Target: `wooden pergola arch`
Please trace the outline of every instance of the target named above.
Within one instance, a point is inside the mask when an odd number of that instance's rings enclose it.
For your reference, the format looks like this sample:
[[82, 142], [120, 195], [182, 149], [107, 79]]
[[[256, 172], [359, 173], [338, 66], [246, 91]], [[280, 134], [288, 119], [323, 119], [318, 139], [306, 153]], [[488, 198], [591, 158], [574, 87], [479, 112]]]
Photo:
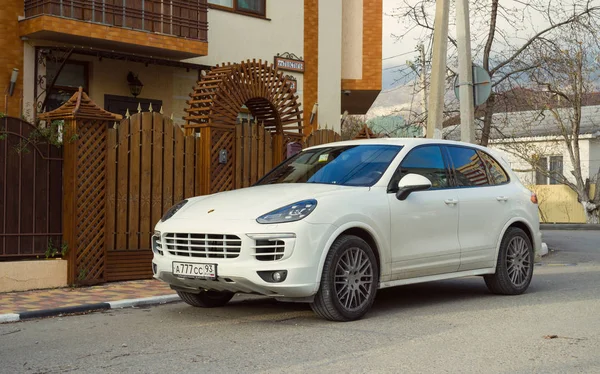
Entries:
[[214, 67], [199, 80], [187, 103], [188, 104], [185, 128], [188, 134], [196, 132], [205, 127], [233, 128], [239, 123], [238, 116], [243, 104], [247, 107], [256, 121], [264, 124], [265, 128], [274, 134], [285, 135], [302, 138], [302, 112], [298, 98], [288, 81], [280, 71], [272, 64], [259, 60], [248, 61], [233, 64], [229, 63]]

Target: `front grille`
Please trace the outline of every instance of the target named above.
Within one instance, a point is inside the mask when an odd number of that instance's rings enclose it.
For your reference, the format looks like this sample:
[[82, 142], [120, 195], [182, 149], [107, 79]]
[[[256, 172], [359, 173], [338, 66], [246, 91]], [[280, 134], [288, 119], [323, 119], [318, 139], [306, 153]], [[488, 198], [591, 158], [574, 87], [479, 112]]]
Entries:
[[152, 237], [152, 248], [154, 252], [160, 255], [162, 255], [164, 254], [162, 246], [160, 239], [160, 236], [154, 235]]
[[165, 236], [166, 249], [171, 255], [185, 257], [210, 258], [219, 258], [224, 259], [237, 258], [241, 250], [241, 240], [238, 236], [232, 235], [209, 234], [173, 233], [167, 233]]
[[285, 242], [281, 240], [256, 240], [255, 253], [256, 259], [260, 261], [274, 261], [282, 259], [284, 255], [285, 247]]

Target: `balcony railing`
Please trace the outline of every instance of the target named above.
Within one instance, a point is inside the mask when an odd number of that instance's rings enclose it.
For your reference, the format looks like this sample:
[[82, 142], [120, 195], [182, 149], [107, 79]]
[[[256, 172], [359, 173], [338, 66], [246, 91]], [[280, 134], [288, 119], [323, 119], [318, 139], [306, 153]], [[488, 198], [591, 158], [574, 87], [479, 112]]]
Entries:
[[207, 42], [207, 0], [25, 0], [25, 17], [28, 18], [41, 15], [48, 15], [137, 30], [160, 33]]

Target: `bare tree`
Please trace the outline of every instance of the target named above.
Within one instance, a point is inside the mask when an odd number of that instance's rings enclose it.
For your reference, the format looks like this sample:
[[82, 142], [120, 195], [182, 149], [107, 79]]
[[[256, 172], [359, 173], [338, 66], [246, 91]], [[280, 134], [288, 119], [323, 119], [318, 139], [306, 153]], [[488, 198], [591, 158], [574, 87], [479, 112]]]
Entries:
[[362, 128], [365, 122], [364, 120], [364, 116], [355, 115], [351, 115], [346, 118], [341, 127], [341, 134], [342, 140], [349, 140], [354, 139], [359, 132]]
[[[548, 96], [545, 107], [523, 127], [539, 128], [539, 124], [551, 124], [542, 129], [544, 134], [549, 135], [544, 142], [525, 141], [514, 138], [504, 144], [503, 149], [525, 161], [531, 165], [531, 169], [567, 186], [575, 192], [584, 210], [588, 223], [600, 223], [600, 170], [591, 170], [586, 160], [582, 160], [581, 153], [582, 132], [592, 132], [600, 129], [600, 120], [596, 120], [594, 115], [583, 115], [586, 101], [596, 89], [594, 82], [600, 74], [600, 62], [597, 58], [599, 51], [596, 34], [573, 23], [560, 41], [541, 38], [532, 43], [522, 61], [523, 66], [538, 66], [527, 71], [527, 78], [538, 90], [547, 92]], [[561, 172], [547, 170], [545, 165], [539, 163], [540, 156], [551, 154], [557, 149], [566, 151], [572, 168], [568, 177]], [[592, 196], [592, 183], [597, 186]], [[504, 133], [503, 137], [510, 138], [512, 134]], [[493, 130], [502, 131], [497, 126]], [[584, 172], [584, 167], [589, 169]]]
[[[600, 0], [530, 0], [526, 1], [516, 0], [470, 0], [470, 9], [473, 55], [476, 63], [482, 66], [492, 78], [492, 94], [486, 103], [477, 109], [477, 115], [482, 118], [481, 145], [488, 145], [493, 113], [496, 111], [496, 94], [503, 91], [511, 80], [520, 79], [529, 71], [538, 66], [524, 64], [526, 52], [539, 40], [560, 40], [563, 27], [575, 24], [584, 29], [597, 30], [596, 19], [600, 13]], [[404, 31], [394, 36], [401, 42], [405, 42], [417, 30], [421, 31], [414, 44], [423, 43], [432, 46], [433, 24], [436, 0], [404, 0], [403, 5], [396, 9], [392, 15], [398, 18], [399, 23], [405, 24]], [[457, 65], [456, 39], [449, 37], [448, 82], [452, 82], [455, 72], [451, 67]], [[451, 36], [455, 25], [450, 24]]]

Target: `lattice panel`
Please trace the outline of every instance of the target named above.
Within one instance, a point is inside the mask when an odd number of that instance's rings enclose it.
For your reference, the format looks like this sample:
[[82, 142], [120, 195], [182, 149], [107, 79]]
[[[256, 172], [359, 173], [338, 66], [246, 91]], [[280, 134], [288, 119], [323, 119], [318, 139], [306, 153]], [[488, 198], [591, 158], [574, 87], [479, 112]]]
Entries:
[[[234, 189], [234, 173], [235, 149], [235, 132], [228, 130], [211, 129], [211, 137], [210, 168], [211, 166], [210, 175], [211, 184], [210, 187], [210, 193], [215, 193]], [[226, 151], [227, 157], [226, 163], [221, 163], [219, 159], [220, 153], [222, 150]]]
[[78, 123], [77, 130], [78, 139], [77, 143], [76, 196], [76, 215], [77, 219], [76, 234], [76, 243], [68, 243], [69, 247], [76, 249], [75, 262], [75, 276], [78, 284], [92, 284], [101, 282], [105, 280], [105, 246], [105, 225], [106, 214], [105, 209], [106, 187], [106, 166], [107, 124], [103, 121], [87, 121]]
[[258, 122], [263, 123], [266, 129], [274, 133], [293, 134], [300, 134], [302, 130], [302, 113], [297, 96], [282, 72], [271, 64], [263, 61], [248, 60], [237, 64], [230, 63], [215, 67], [198, 82], [187, 104], [186, 128], [191, 131], [198, 131], [201, 127], [217, 124], [234, 127], [237, 123], [239, 111], [244, 104]]

